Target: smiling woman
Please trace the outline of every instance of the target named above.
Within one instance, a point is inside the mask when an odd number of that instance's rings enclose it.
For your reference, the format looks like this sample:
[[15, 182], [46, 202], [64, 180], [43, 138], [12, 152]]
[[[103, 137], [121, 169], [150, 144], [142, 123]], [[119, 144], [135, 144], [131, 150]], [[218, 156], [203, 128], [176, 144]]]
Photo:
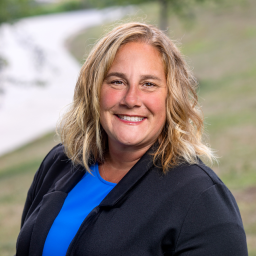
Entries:
[[95, 46], [82, 68], [76, 87], [72, 106], [63, 118], [59, 126], [62, 142], [50, 151], [42, 163], [29, 190], [22, 217], [22, 226], [18, 240], [16, 256], [30, 255], [57, 256], [72, 255], [81, 256], [119, 255], [128, 256], [136, 255], [203, 256], [207, 255], [244, 256], [248, 255], [244, 230], [238, 207], [232, 194], [212, 170], [203, 164], [199, 156], [206, 155], [210, 160], [214, 159], [211, 149], [202, 142], [203, 121], [198, 104], [196, 92], [196, 82], [176, 46], [165, 34], [153, 26], [139, 23], [130, 23], [119, 26], [110, 32]]
[[[146, 152], [158, 138], [166, 121], [166, 107], [167, 89], [166, 80], [163, 62], [159, 51], [154, 47], [148, 44], [141, 42], [130, 42], [120, 47], [117, 53], [110, 69], [104, 81], [101, 89], [100, 106], [100, 122], [104, 130], [107, 134], [108, 139], [109, 153], [112, 154], [113, 150], [120, 152], [118, 159], [120, 162], [119, 170], [122, 170], [121, 165], [129, 159], [136, 161], [140, 157], [141, 149]], [[122, 175], [117, 176], [120, 180], [132, 166], [127, 166], [127, 171], [122, 171]], [[121, 151], [129, 149], [129, 156]], [[109, 159], [113, 159], [114, 156], [109, 155]], [[113, 170], [112, 178], [117, 170]], [[104, 166], [100, 165], [100, 171]], [[109, 172], [112, 166], [108, 166]], [[120, 181], [114, 178], [114, 182]]]

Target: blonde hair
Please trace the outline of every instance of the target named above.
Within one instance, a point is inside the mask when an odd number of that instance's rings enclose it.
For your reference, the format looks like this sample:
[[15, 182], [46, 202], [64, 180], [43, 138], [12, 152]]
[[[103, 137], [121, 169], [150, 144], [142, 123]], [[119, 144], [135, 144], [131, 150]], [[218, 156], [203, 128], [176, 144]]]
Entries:
[[100, 121], [100, 105], [99, 101], [101, 86], [113, 62], [118, 49], [123, 45], [129, 42], [143, 42], [151, 45], [157, 48], [161, 55], [163, 60], [166, 76], [168, 91], [167, 102], [166, 107], [167, 111], [166, 122], [162, 131], [158, 139], [158, 144], [153, 156], [154, 164], [158, 160], [160, 160], [164, 173], [171, 167], [175, 166], [183, 162], [187, 162], [190, 164], [197, 163], [197, 156], [205, 155], [211, 160], [215, 158], [210, 148], [202, 142], [203, 124], [203, 118], [198, 104], [198, 100], [196, 92], [197, 83], [177, 47], [165, 34], [154, 26], [140, 23], [126, 23], [115, 28], [99, 41], [94, 47], [82, 67], [76, 86], [74, 94], [73, 102], [70, 109], [63, 117], [59, 126], [59, 133], [67, 155], [74, 163], [82, 165], [90, 172], [89, 165], [95, 161], [104, 162], [104, 154], [107, 150], [107, 135], [101, 126]]

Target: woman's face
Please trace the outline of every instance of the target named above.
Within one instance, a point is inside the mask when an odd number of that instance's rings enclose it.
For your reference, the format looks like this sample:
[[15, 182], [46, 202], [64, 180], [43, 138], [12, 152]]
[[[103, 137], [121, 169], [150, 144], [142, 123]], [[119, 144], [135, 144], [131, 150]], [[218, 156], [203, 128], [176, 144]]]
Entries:
[[150, 147], [157, 139], [161, 132], [166, 120], [166, 109], [167, 87], [163, 62], [160, 54], [156, 48], [145, 43], [137, 42], [130, 42], [120, 47], [116, 55], [113, 63], [104, 81], [101, 89], [100, 106], [100, 120], [101, 124], [108, 136], [109, 146], [120, 147], [120, 146], [140, 148], [145, 147]]

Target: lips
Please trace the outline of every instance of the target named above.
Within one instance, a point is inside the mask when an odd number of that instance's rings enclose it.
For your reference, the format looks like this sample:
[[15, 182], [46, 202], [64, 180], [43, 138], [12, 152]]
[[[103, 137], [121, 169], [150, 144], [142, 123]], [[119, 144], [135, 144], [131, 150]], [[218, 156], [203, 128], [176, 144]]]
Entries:
[[143, 120], [144, 118], [145, 120], [145, 117], [135, 116], [118, 115], [116, 116], [122, 120], [133, 122], [139, 122]]

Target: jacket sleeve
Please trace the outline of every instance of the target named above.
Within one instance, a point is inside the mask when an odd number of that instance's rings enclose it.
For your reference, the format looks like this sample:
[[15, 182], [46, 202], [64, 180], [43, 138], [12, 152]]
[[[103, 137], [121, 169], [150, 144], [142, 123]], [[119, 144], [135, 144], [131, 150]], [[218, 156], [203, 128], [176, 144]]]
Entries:
[[[54, 155], [57, 148], [61, 146], [61, 144], [58, 144], [48, 153], [42, 162], [34, 177], [33, 181], [28, 191], [27, 196], [24, 207], [21, 220], [21, 229], [27, 217], [28, 212], [32, 204], [37, 192], [39, 189], [40, 185], [40, 181], [42, 181], [44, 176], [46, 172], [44, 171], [47, 169], [45, 165], [46, 165], [46, 159], [53, 158]], [[50, 161], [50, 165], [51, 163], [53, 161]]]
[[215, 184], [199, 195], [191, 205], [184, 221], [176, 244], [174, 256], [180, 256], [228, 256], [248, 256], [246, 241], [246, 238], [240, 214], [235, 199], [227, 188], [221, 184]]

